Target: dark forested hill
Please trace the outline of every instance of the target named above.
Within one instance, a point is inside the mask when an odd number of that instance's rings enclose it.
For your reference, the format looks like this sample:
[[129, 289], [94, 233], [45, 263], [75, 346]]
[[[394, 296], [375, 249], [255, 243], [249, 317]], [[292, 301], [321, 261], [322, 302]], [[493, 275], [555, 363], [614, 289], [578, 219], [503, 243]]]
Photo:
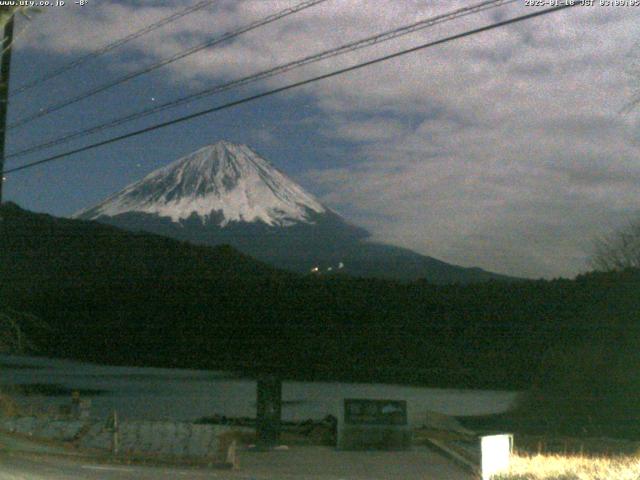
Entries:
[[420, 281], [408, 284], [343, 276], [325, 277], [300, 276], [278, 271], [226, 247], [201, 247], [149, 234], [134, 234], [93, 222], [60, 219], [24, 211], [11, 203], [0, 207], [0, 304], [39, 316], [51, 326], [50, 332], [30, 332], [45, 354], [111, 363], [237, 369], [249, 372], [274, 369], [291, 378], [378, 381], [443, 386], [522, 388], [534, 383], [546, 352], [611, 338], [608, 349], [637, 348], [640, 305], [640, 272], [583, 275], [575, 280], [498, 282], [463, 285], [439, 286]]

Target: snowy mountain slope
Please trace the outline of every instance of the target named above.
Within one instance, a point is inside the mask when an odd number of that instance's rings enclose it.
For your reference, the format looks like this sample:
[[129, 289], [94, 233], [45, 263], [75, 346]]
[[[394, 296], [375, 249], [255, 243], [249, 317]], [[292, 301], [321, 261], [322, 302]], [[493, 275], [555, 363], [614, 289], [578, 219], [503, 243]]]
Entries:
[[325, 206], [248, 147], [222, 141], [199, 150], [155, 171], [93, 207], [76, 214], [76, 218], [94, 220], [128, 230], [149, 232], [197, 244], [214, 245], [228, 244], [253, 257], [281, 268], [303, 273], [336, 271], [357, 276], [390, 278], [404, 280], [423, 278], [435, 283], [465, 283], [505, 277], [478, 269], [457, 266], [402, 248], [369, 242], [370, 232], [352, 224]]
[[309, 222], [309, 212], [324, 213], [325, 209], [316, 199], [246, 146], [221, 141], [215, 144], [204, 147], [156, 171], [112, 196], [93, 208], [77, 213], [75, 217], [86, 219], [96, 219], [103, 215], [111, 217], [128, 212], [142, 212], [171, 218], [173, 222], [187, 219], [195, 213], [205, 224], [212, 219], [214, 212], [222, 213], [217, 225], [224, 227], [231, 222], [253, 222], [260, 221], [271, 226], [287, 226], [297, 222]]

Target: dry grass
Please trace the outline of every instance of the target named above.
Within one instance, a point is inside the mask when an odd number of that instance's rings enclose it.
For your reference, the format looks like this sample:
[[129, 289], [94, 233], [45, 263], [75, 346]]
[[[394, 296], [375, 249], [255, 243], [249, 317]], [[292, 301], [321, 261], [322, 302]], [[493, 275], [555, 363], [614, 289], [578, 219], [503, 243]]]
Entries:
[[494, 480], [636, 480], [640, 479], [640, 456], [633, 456], [591, 457], [581, 456], [543, 455], [525, 456], [521, 455], [514, 455], [508, 472], [493, 477]]
[[517, 452], [523, 455], [543, 454], [552, 455], [561, 455], [565, 457], [583, 456], [596, 457], [628, 456], [630, 457], [640, 453], [640, 442], [626, 439], [601, 437], [571, 437], [554, 435], [536, 436], [520, 434], [516, 436]]

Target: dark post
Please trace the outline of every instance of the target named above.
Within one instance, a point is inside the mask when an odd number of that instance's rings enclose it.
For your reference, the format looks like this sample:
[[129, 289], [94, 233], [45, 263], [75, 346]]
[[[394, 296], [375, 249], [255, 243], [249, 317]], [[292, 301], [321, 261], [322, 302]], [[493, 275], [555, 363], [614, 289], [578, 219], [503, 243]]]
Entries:
[[2, 43], [2, 56], [0, 62], [0, 205], [2, 202], [2, 196], [4, 177], [4, 162], [5, 152], [6, 130], [6, 122], [8, 102], [9, 82], [11, 58], [11, 46], [13, 39], [14, 17], [13, 14], [5, 25]]
[[267, 448], [276, 446], [279, 439], [281, 414], [282, 383], [281, 379], [274, 375], [260, 376], [257, 382], [257, 420], [256, 425], [259, 446]]

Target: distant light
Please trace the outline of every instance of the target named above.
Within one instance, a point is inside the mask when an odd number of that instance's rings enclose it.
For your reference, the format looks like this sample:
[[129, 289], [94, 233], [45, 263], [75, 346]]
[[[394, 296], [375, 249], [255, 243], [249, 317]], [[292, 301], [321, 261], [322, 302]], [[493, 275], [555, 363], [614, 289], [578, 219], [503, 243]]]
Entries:
[[319, 272], [319, 267], [315, 266], [317, 267], [313, 267], [311, 270], [312, 273], [316, 273]]
[[344, 268], [344, 264], [343, 262], [339, 262], [338, 267], [338, 269], [340, 269]]
[[7, 180], [7, 177], [5, 176], [3, 176], [2, 179], [3, 182]]
[[151, 97], [151, 101], [155, 102], [155, 97]]
[[333, 267], [329, 267], [328, 266], [327, 271], [332, 271], [333, 269]]

